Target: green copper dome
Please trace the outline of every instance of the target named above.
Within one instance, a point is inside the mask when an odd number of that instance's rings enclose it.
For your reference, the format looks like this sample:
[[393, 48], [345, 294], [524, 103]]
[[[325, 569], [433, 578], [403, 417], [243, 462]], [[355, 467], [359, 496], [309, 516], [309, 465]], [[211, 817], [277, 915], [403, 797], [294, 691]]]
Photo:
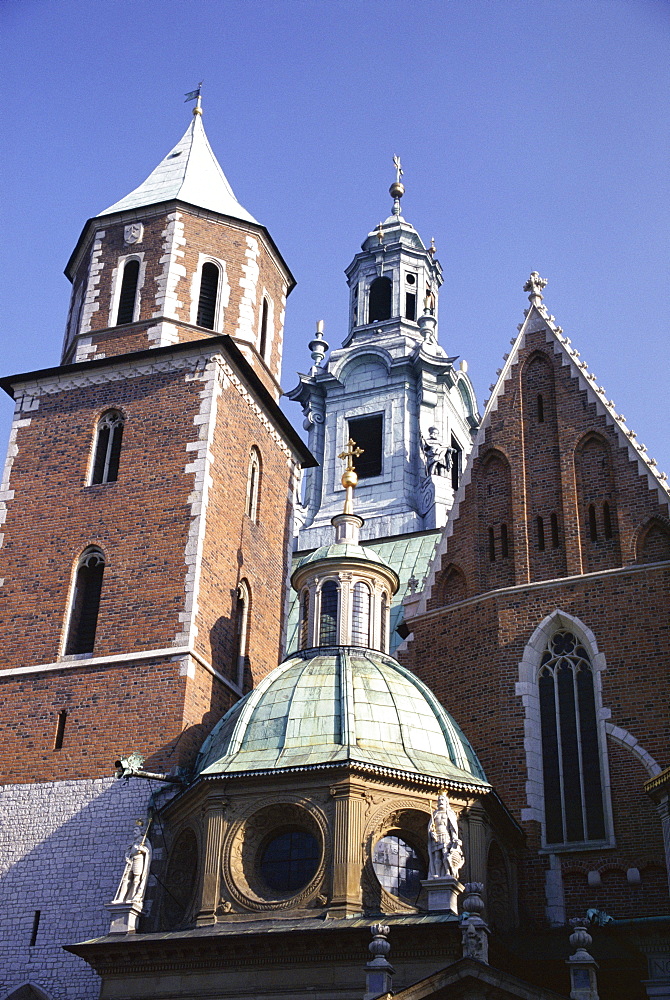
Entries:
[[381, 566], [395, 573], [389, 565], [373, 550], [352, 542], [334, 542], [328, 545], [321, 546], [301, 559], [295, 569], [300, 569], [309, 564], [316, 563], [323, 560], [353, 559]]
[[203, 744], [195, 770], [205, 776], [327, 766], [347, 762], [377, 770], [382, 769], [429, 776], [446, 782], [480, 786], [486, 784], [485, 774], [466, 737], [428, 688], [414, 675], [389, 656], [371, 649], [343, 646], [302, 650], [285, 660], [224, 716]]

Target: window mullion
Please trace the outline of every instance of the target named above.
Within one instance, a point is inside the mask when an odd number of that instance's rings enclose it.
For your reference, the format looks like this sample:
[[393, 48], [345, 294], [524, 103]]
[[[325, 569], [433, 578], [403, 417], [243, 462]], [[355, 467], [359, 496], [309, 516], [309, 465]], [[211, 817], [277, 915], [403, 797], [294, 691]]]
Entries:
[[561, 802], [561, 818], [563, 837], [563, 842], [567, 843], [567, 829], [566, 810], [565, 791], [563, 769], [563, 747], [558, 686], [558, 680], [556, 668], [556, 658], [552, 666], [552, 670], [554, 682], [553, 687], [556, 718], [557, 744], [557, 750], [560, 790]]
[[584, 770], [582, 749], [581, 728], [580, 708], [577, 687], [577, 666], [574, 661], [573, 657], [570, 657], [572, 667], [573, 693], [575, 708], [576, 730], [576, 736], [578, 759], [578, 768], [580, 787], [582, 820], [583, 824], [584, 840], [588, 838], [588, 829], [586, 811], [586, 799], [584, 787]]

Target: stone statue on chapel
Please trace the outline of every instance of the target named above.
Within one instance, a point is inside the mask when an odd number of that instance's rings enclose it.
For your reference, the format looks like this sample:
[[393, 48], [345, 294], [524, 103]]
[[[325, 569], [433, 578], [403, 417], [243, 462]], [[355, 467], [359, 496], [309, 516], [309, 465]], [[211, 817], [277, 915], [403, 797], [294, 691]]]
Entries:
[[152, 851], [150, 843], [147, 839], [147, 829], [140, 828], [137, 832], [135, 839], [125, 856], [125, 868], [113, 903], [132, 903], [139, 904], [143, 902], [147, 884], [151, 862]]
[[442, 793], [438, 796], [437, 807], [432, 814], [428, 827], [428, 844], [429, 862], [428, 879], [449, 877], [458, 879], [459, 873], [465, 862], [461, 840], [458, 833], [458, 820], [446, 794]]
[[442, 441], [437, 427], [433, 426], [429, 428], [427, 440], [422, 437], [421, 443], [422, 451], [426, 467], [426, 475], [431, 476], [446, 476], [451, 468], [453, 459], [454, 449], [446, 445]]

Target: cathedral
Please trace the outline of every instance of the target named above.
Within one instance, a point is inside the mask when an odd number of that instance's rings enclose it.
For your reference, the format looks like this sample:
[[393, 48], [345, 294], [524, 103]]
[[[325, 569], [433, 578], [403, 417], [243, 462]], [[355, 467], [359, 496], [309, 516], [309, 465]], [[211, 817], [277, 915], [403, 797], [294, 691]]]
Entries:
[[1, 490], [0, 578], [3, 609], [0, 829], [0, 1000], [252, 1000], [457, 1000], [641, 1000], [670, 997], [670, 774], [668, 700], [670, 629], [670, 527], [668, 483], [544, 304], [546, 281], [534, 271], [524, 285], [528, 305], [481, 410], [465, 362], [446, 353], [439, 338], [440, 260], [403, 215], [402, 167], [396, 156], [389, 217], [368, 232], [345, 272], [350, 295], [347, 325], [332, 351], [320, 322], [308, 346], [312, 364], [285, 395], [295, 403], [293, 423], [280, 408], [285, 311], [295, 278], [268, 230], [239, 203], [205, 135], [199, 91], [186, 133], [140, 186], [86, 222], [65, 271], [72, 287], [60, 365], [0, 379], [15, 408]]

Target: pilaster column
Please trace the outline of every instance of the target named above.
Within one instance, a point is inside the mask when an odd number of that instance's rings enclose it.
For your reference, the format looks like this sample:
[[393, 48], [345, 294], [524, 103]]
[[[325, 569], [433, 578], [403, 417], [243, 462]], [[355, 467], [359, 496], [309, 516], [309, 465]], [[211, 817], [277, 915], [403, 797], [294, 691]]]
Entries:
[[464, 818], [467, 824], [467, 841], [468, 847], [466, 852], [467, 882], [482, 882], [486, 887], [487, 871], [487, 827], [484, 810], [479, 803], [474, 803], [466, 812], [461, 814], [461, 824]]
[[362, 909], [362, 904], [363, 834], [363, 814], [365, 787], [357, 783], [345, 781], [329, 789], [334, 802], [333, 845], [333, 868], [331, 902], [330, 910], [333, 915], [344, 916], [360, 913]]
[[228, 802], [226, 798], [217, 796], [209, 799], [205, 802], [203, 821], [205, 845], [204, 857], [200, 889], [200, 906], [196, 921], [196, 926], [201, 926], [216, 923], [216, 910], [219, 898], [222, 842], [225, 829], [225, 812]]

